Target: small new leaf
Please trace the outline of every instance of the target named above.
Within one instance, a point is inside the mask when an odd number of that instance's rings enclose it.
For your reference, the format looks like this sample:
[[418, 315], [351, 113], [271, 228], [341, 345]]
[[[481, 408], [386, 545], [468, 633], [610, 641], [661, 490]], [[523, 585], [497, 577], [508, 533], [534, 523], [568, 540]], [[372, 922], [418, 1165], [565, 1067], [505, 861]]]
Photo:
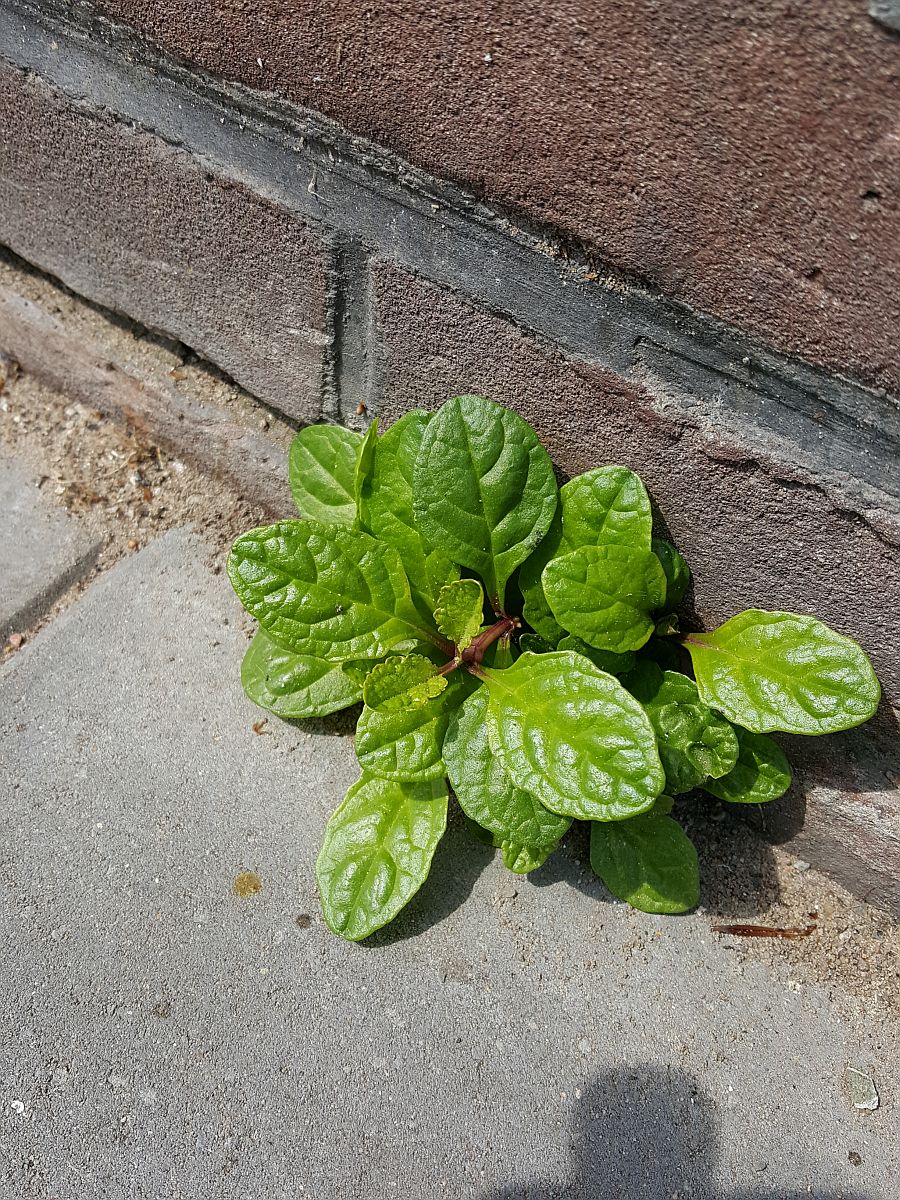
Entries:
[[783, 752], [776, 742], [767, 735], [754, 733], [735, 726], [739, 749], [737, 762], [730, 772], [720, 778], [707, 780], [703, 785], [704, 790], [724, 801], [735, 803], [765, 803], [780, 797], [789, 789], [792, 777], [791, 768]]
[[436, 848], [446, 828], [448, 796], [444, 781], [421, 784], [395, 782], [364, 776], [349, 791], [327, 825], [324, 842], [315, 867], [326, 922], [333, 931], [351, 942], [365, 938], [392, 920], [421, 887], [427, 877]]
[[809, 616], [752, 609], [735, 616], [712, 633], [689, 634], [683, 639], [693, 661], [695, 677], [703, 699], [734, 723], [756, 733], [779, 731], [815, 735], [834, 732], [858, 725], [873, 715], [880, 700], [880, 686], [868, 659], [858, 644]]
[[371, 709], [389, 712], [419, 707], [440, 694], [447, 687], [447, 677], [438, 674], [436, 665], [425, 657], [420, 655], [393, 656], [373, 667], [367, 676], [363, 690], [364, 703]]
[[447, 584], [441, 589], [434, 612], [434, 617], [439, 631], [460, 651], [467, 647], [480, 629], [483, 618], [484, 594], [481, 585], [474, 579], [461, 579]]
[[614, 895], [642, 912], [671, 914], [689, 911], [699, 901], [699, 870], [696, 849], [676, 821], [670, 817], [671, 799], [663, 796], [650, 811], [626, 821], [602, 824], [594, 823], [591, 828], [590, 860], [592, 868]]
[[668, 612], [674, 610], [684, 597], [690, 582], [690, 570], [686, 561], [672, 544], [662, 539], [653, 538], [652, 549], [660, 562], [666, 577], [666, 588], [665, 607]]
[[639, 649], [653, 633], [655, 623], [650, 613], [665, 602], [665, 575], [658, 559], [651, 551], [620, 545], [605, 545], [576, 549], [552, 560], [544, 570], [542, 578], [544, 591], [557, 621], [567, 630], [594, 647], [620, 653]]
[[301, 517], [329, 524], [352, 525], [356, 516], [354, 481], [362, 436], [341, 426], [313, 425], [302, 429], [293, 440], [289, 454], [289, 481], [294, 500]]
[[451, 714], [476, 685], [471, 675], [458, 672], [448, 679], [446, 688], [437, 696], [416, 707], [395, 711], [364, 707], [357, 726], [356, 743], [357, 757], [363, 769], [371, 774], [395, 780], [428, 781], [441, 778], [445, 773], [442, 750]]
[[316, 658], [293, 654], [274, 643], [262, 630], [258, 630], [244, 657], [241, 669], [241, 679], [246, 694], [254, 703], [285, 720], [326, 715], [355, 704], [362, 696], [361, 686], [346, 674], [339, 665]]
[[359, 519], [362, 496], [369, 485], [374, 469], [375, 457], [378, 441], [378, 422], [376, 418], [369, 425], [361, 441], [354, 476], [354, 496], [357, 514]]
[[484, 671], [490, 697], [487, 723], [490, 746], [511, 778], [552, 811], [562, 815], [591, 820], [621, 820], [649, 808], [666, 783], [650, 722], [640, 704], [613, 678], [576, 653], [556, 651], [545, 655], [524, 654], [506, 671]]

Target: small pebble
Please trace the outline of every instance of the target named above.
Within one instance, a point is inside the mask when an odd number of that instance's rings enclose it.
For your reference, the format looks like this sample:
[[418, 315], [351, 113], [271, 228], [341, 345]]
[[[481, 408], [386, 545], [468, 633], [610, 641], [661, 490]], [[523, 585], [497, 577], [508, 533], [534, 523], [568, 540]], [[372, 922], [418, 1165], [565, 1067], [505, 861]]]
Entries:
[[794, 866], [795, 870], [802, 873], [810, 870], [810, 863], [803, 860], [795, 860]]
[[25, 1111], [25, 1104], [20, 1100], [11, 1100], [9, 1106], [17, 1115], [23, 1115]]
[[862, 1159], [860, 1154], [854, 1150], [848, 1151], [848, 1161], [855, 1167], [862, 1165]]
[[848, 1100], [857, 1111], [875, 1111], [879, 1106], [879, 1095], [873, 1079], [863, 1071], [851, 1066], [846, 1069], [844, 1075], [844, 1089]]

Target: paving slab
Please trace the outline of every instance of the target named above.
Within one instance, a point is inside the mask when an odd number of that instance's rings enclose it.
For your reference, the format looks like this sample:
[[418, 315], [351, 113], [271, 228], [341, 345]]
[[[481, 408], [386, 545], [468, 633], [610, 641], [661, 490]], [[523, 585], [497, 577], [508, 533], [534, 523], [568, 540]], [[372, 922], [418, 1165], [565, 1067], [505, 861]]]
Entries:
[[[347, 721], [253, 726], [261, 716], [241, 694], [237, 667], [246, 639], [245, 622], [203, 543], [179, 531], [119, 563], [0, 672], [0, 787], [5, 813], [0, 842], [5, 903], [0, 911], [0, 1193], [3, 1197], [218, 1198], [557, 1198], [894, 1198], [900, 1176], [896, 1033], [846, 1011], [815, 986], [800, 986], [716, 943], [703, 913], [684, 919], [647, 917], [610, 902], [571, 847], [528, 881], [512, 877], [454, 821], [425, 888], [397, 924], [365, 945], [347, 945], [326, 931], [318, 911], [312, 868], [325, 821], [356, 773]], [[876, 1081], [880, 1107], [857, 1112], [843, 1082], [848, 1065]], [[244, 870], [257, 873], [262, 890], [240, 897], [233, 881]]]
[[0, 530], [0, 639], [5, 639], [9, 633], [26, 628], [40, 618], [58, 596], [85, 573], [97, 554], [99, 543], [76, 518], [70, 516], [43, 496], [32, 473], [12, 458], [0, 455], [0, 511], [4, 515]]

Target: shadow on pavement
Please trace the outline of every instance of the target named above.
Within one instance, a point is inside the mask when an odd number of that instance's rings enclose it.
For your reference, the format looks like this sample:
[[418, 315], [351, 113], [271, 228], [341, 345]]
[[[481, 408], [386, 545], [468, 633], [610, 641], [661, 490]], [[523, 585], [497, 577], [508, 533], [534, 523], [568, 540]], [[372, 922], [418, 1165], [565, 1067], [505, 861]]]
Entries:
[[692, 1076], [682, 1070], [662, 1071], [652, 1066], [603, 1073], [583, 1091], [574, 1121], [572, 1163], [567, 1181], [521, 1180], [485, 1194], [481, 1200], [878, 1200], [873, 1194], [850, 1189], [837, 1191], [807, 1190], [806, 1182], [798, 1179], [796, 1189], [784, 1189], [767, 1180], [768, 1161], [762, 1139], [758, 1151], [749, 1150], [742, 1168], [749, 1179], [735, 1190], [721, 1184], [722, 1156], [716, 1107]]

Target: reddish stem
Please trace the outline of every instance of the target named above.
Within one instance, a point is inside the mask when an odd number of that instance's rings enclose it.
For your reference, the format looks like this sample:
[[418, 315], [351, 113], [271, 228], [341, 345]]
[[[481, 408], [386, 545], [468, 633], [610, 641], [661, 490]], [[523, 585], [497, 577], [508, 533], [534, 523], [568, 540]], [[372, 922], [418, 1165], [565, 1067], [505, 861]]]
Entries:
[[521, 624], [517, 618], [506, 616], [501, 619], [474, 639], [462, 652], [460, 661], [468, 666], [478, 666], [481, 662], [486, 651], [494, 642], [512, 633]]

